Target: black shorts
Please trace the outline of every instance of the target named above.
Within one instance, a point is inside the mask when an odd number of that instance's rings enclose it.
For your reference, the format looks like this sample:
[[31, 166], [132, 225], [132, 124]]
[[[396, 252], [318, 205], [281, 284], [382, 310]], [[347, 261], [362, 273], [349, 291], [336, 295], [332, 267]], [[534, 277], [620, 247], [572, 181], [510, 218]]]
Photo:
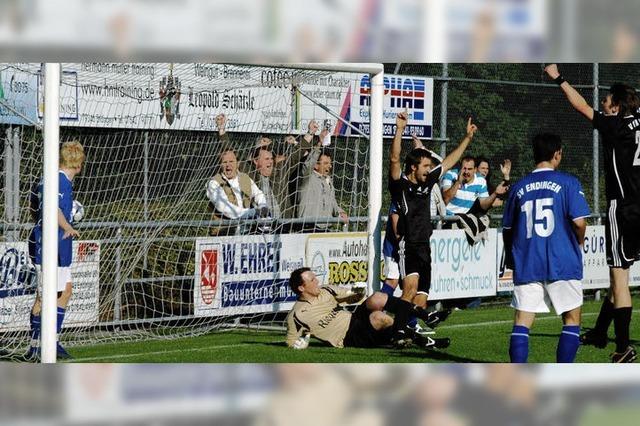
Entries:
[[605, 236], [607, 264], [611, 267], [627, 269], [636, 261], [640, 259], [640, 205], [636, 202], [630, 203], [623, 200], [609, 200], [607, 210], [607, 217], [605, 223]]
[[347, 347], [372, 348], [386, 345], [391, 343], [393, 326], [382, 330], [375, 330], [369, 318], [371, 312], [367, 308], [364, 302], [356, 308], [352, 315], [348, 330], [345, 336], [343, 344]]
[[431, 266], [430, 245], [427, 243], [406, 243], [402, 238], [398, 243], [398, 262], [401, 279], [413, 274], [418, 274], [419, 278], [417, 291], [428, 295], [431, 283]]

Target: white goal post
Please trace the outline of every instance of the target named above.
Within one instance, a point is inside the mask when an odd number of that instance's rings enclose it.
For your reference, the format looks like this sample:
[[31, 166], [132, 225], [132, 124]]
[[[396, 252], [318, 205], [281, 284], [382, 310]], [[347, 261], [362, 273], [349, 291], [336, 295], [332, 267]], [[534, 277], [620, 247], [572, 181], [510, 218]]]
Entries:
[[58, 180], [60, 129], [59, 123], [60, 69], [60, 63], [46, 63], [45, 68], [44, 145], [43, 166], [43, 222], [42, 289], [42, 316], [41, 359], [42, 363], [56, 363], [56, 321], [58, 266]]

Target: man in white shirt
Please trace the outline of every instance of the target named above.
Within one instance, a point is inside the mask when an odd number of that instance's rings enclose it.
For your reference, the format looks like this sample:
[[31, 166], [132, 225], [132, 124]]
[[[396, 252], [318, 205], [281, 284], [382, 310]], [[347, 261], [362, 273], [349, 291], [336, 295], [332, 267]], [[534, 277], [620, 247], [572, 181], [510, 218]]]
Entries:
[[[257, 216], [264, 217], [268, 216], [269, 212], [265, 195], [248, 175], [238, 172], [238, 162], [234, 150], [227, 150], [220, 153], [221, 167], [221, 172], [215, 175], [207, 184], [206, 189], [207, 197], [210, 202], [210, 206], [213, 211], [213, 219], [249, 219]], [[211, 230], [212, 235], [229, 235], [235, 233], [235, 226], [222, 226]]]

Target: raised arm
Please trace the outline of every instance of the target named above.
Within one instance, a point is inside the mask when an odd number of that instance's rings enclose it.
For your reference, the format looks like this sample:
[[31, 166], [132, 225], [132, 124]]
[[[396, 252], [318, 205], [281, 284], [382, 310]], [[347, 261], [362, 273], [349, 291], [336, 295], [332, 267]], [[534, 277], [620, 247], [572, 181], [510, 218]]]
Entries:
[[408, 113], [405, 111], [397, 114], [396, 119], [396, 130], [390, 151], [390, 175], [393, 180], [400, 180], [402, 173], [402, 169], [400, 160], [402, 137], [408, 118]]
[[462, 174], [460, 170], [455, 181], [451, 180], [449, 185], [449, 181], [446, 175], [444, 179], [445, 185], [443, 185], [442, 193], [444, 205], [448, 204], [454, 198], [462, 183]]
[[592, 122], [594, 115], [594, 111], [593, 109], [576, 89], [563, 79], [556, 64], [551, 64], [545, 67], [545, 71], [550, 78], [556, 82], [560, 86], [571, 105], [575, 109]]
[[483, 210], [488, 211], [494, 204], [498, 199], [497, 197], [506, 194], [508, 187], [504, 182], [501, 182], [495, 190], [489, 197], [481, 198], [479, 200], [480, 206]]
[[429, 152], [432, 158], [432, 159], [436, 159], [437, 163], [441, 163], [443, 158], [432, 150], [425, 147], [424, 143], [419, 139], [415, 133], [411, 134], [413, 145], [413, 149], [419, 149], [417, 148], [423, 149]]
[[443, 170], [442, 171], [443, 174], [455, 165], [459, 161], [467, 147], [473, 138], [475, 133], [477, 130], [477, 126], [472, 123], [471, 117], [469, 117], [467, 124], [465, 137], [461, 140], [458, 146], [448, 155], [444, 158], [441, 164]]

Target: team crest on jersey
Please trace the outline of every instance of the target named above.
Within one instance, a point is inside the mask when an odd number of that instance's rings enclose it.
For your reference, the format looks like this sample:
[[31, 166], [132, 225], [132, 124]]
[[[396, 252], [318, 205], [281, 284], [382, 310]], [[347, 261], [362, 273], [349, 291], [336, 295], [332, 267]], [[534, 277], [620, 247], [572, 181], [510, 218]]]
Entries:
[[178, 78], [173, 76], [173, 64], [169, 64], [169, 75], [162, 78], [159, 84], [160, 110], [160, 119], [166, 119], [167, 124], [172, 125], [175, 119], [179, 119], [180, 117], [179, 107], [180, 103], [181, 87], [181, 83]]

